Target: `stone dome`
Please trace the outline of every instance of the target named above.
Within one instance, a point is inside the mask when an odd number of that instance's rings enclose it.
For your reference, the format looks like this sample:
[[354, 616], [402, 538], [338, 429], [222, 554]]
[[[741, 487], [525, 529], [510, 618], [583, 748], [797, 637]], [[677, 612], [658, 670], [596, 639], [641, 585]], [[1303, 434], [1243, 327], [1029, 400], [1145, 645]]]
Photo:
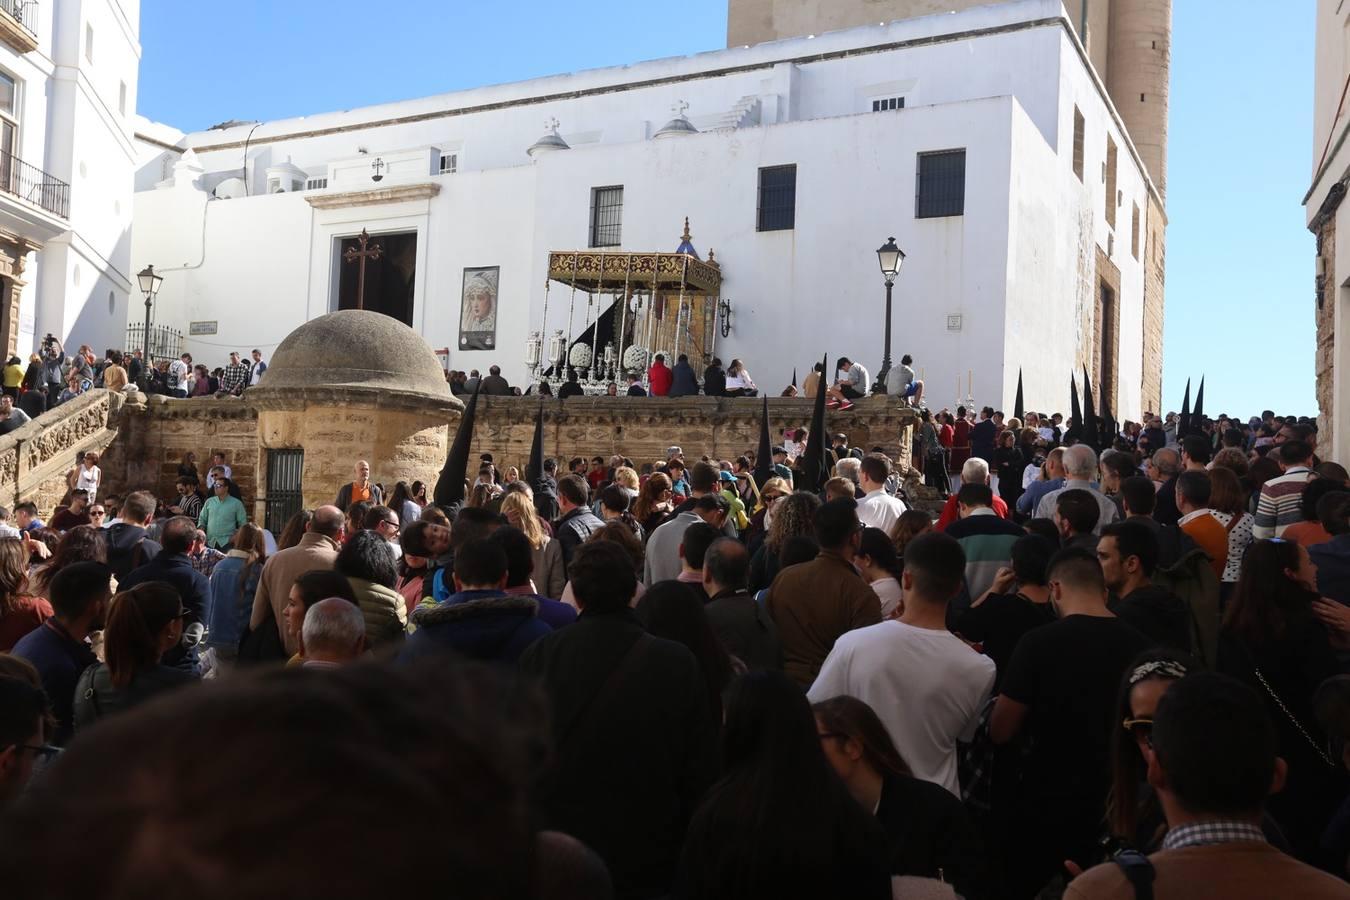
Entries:
[[294, 391], [316, 388], [361, 389], [418, 396], [462, 407], [449, 389], [439, 359], [425, 340], [405, 324], [389, 316], [369, 310], [340, 310], [307, 322], [289, 334], [276, 349], [256, 390], [270, 392], [275, 390]]

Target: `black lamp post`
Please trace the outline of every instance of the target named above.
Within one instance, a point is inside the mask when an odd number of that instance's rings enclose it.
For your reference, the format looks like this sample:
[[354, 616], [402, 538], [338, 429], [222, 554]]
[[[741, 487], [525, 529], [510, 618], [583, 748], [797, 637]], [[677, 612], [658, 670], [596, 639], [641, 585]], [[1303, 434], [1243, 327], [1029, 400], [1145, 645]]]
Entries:
[[886, 292], [884, 349], [883, 362], [873, 387], [873, 394], [883, 394], [887, 392], [887, 381], [891, 365], [892, 299], [893, 284], [905, 259], [905, 253], [896, 245], [894, 237], [890, 237], [885, 245], [878, 249], [877, 254], [881, 270], [885, 280]]
[[162, 282], [163, 278], [155, 273], [152, 265], [148, 265], [145, 269], [137, 274], [139, 285], [145, 297], [145, 319], [143, 337], [143, 351], [142, 372], [144, 377], [148, 378], [151, 363], [150, 358], [150, 337], [149, 332], [153, 302]]

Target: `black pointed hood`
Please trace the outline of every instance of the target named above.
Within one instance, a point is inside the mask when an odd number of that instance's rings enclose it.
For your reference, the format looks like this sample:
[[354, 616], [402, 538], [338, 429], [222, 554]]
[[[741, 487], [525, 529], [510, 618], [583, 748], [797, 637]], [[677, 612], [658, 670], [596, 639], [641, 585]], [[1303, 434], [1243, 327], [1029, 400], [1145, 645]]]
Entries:
[[1023, 383], [1023, 375], [1022, 370], [1019, 366], [1019, 372], [1015, 399], [1013, 416], [1020, 421], [1025, 422]]
[[543, 447], [544, 414], [542, 398], [537, 410], [535, 427], [528, 464], [526, 470], [526, 480], [532, 487], [543, 474], [544, 455]]
[[1065, 431], [1065, 438], [1081, 439], [1082, 427], [1082, 411], [1075, 377], [1071, 374], [1071, 413], [1072, 425]]
[[797, 371], [796, 367], [794, 367], [791, 384], [795, 388], [798, 384], [798, 378]]
[[1080, 440], [1087, 444], [1095, 450], [1100, 452], [1100, 424], [1095, 406], [1089, 372], [1085, 365], [1084, 370], [1083, 419]]
[[435, 488], [434, 502], [441, 507], [455, 508], [463, 504], [465, 496], [467, 470], [481, 382], [481, 378], [465, 409]]
[[1183, 402], [1178, 422], [1177, 433], [1178, 440], [1190, 434], [1191, 430], [1191, 403], [1190, 399], [1191, 391], [1191, 382], [1188, 377]]
[[1203, 411], [1204, 401], [1205, 379], [1203, 375], [1197, 392], [1194, 409], [1192, 412], [1192, 422], [1194, 433], [1201, 433], [1204, 422], [1204, 415]]
[[[814, 400], [812, 419], [806, 449], [799, 464], [801, 473], [800, 482], [793, 488], [817, 492], [822, 490], [827, 479], [828, 468], [825, 463], [825, 406], [826, 392], [823, 382]], [[828, 353], [822, 360], [822, 372], [828, 371]]]
[[769, 425], [768, 396], [763, 398], [763, 408], [760, 433], [753, 476], [757, 485], [762, 489], [767, 480], [774, 475], [772, 456], [772, 446]]

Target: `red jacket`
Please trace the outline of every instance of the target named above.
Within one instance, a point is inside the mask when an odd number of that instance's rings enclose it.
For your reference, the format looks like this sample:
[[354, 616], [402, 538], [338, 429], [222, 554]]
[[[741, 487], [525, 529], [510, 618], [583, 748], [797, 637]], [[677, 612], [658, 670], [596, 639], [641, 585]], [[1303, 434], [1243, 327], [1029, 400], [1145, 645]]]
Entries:
[[[945, 531], [948, 525], [959, 520], [959, 513], [956, 493], [952, 493], [948, 497], [940, 517], [935, 526], [936, 531]], [[992, 507], [998, 517], [1008, 519], [1008, 509], [1007, 504], [998, 494], [994, 494]]]
[[673, 375], [670, 368], [659, 362], [654, 362], [650, 367], [648, 373], [650, 396], [667, 396], [671, 388]]

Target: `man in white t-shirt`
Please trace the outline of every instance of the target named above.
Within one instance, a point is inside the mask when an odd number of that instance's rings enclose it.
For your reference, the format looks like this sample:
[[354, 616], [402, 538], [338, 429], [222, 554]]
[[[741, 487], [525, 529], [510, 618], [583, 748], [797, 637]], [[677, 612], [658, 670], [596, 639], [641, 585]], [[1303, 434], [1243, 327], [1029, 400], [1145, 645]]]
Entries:
[[857, 479], [865, 495], [858, 502], [857, 512], [859, 520], [864, 526], [877, 528], [889, 535], [899, 518], [907, 509], [903, 501], [887, 493], [886, 487], [891, 471], [891, 461], [881, 453], [874, 453], [862, 458]]
[[184, 399], [187, 395], [187, 382], [188, 374], [192, 367], [192, 356], [185, 352], [180, 358], [170, 363], [167, 373], [166, 386], [172, 396]]
[[906, 547], [902, 583], [905, 601], [902, 617], [845, 633], [836, 642], [807, 695], [813, 704], [840, 695], [852, 695], [869, 704], [882, 720], [901, 755], [917, 777], [939, 784], [960, 797], [956, 742], [972, 738], [995, 679], [995, 664], [950, 632], [946, 626], [947, 603], [961, 590], [965, 567], [965, 556], [957, 541], [944, 533], [930, 532], [913, 539]]

